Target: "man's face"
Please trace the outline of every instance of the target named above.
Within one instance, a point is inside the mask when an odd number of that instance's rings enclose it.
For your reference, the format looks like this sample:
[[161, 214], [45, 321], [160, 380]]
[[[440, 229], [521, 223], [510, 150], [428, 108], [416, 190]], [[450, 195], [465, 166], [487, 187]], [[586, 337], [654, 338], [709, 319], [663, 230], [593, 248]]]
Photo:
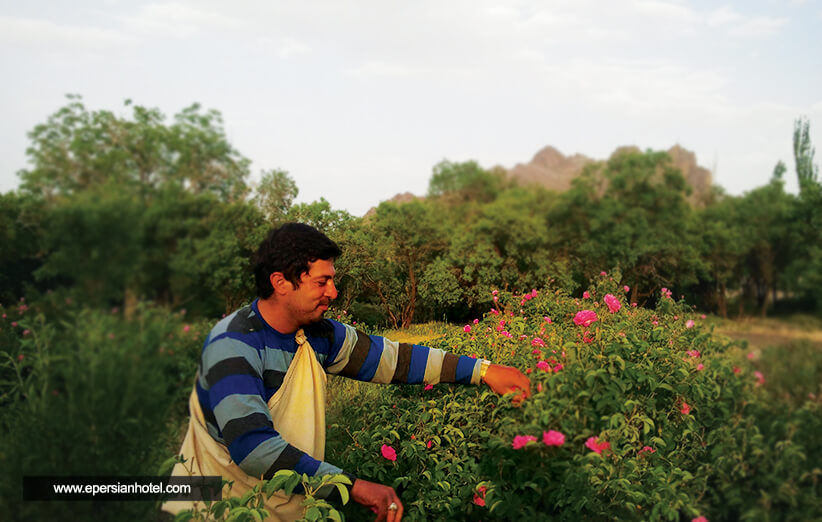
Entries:
[[302, 274], [299, 287], [290, 291], [285, 302], [287, 308], [296, 322], [302, 326], [314, 323], [322, 320], [324, 313], [328, 308], [331, 301], [336, 298], [338, 294], [334, 282], [335, 270], [333, 260], [320, 260], [310, 263], [308, 272]]

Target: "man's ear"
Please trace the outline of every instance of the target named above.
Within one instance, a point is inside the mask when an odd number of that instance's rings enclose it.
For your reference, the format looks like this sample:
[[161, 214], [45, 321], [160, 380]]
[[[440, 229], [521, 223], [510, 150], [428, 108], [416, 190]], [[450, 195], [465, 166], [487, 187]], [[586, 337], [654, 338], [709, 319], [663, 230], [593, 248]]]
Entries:
[[281, 272], [275, 272], [270, 275], [270, 282], [274, 290], [274, 293], [278, 295], [285, 295], [289, 290], [293, 290], [293, 284], [285, 278]]

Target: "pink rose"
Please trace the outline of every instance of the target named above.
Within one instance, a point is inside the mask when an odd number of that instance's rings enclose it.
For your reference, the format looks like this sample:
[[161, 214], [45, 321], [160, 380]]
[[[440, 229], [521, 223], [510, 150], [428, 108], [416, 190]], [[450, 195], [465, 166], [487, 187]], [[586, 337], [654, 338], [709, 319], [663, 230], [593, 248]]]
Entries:
[[573, 320], [576, 325], [587, 327], [598, 320], [597, 314], [593, 311], [589, 310], [582, 310], [576, 314]]
[[640, 456], [644, 453], [655, 453], [656, 451], [655, 449], [651, 447], [646, 445], [638, 452], [638, 456]]
[[626, 285], [623, 288], [624, 292], [627, 293], [630, 291], [630, 287]]
[[589, 299], [590, 297], [590, 293], [588, 291], [584, 291], [583, 294], [583, 298], [585, 299]]
[[553, 430], [551, 430], [543, 433], [543, 443], [547, 446], [562, 446], [565, 441], [565, 436], [563, 433]]
[[424, 388], [425, 391], [429, 391], [429, 390], [433, 389], [433, 385], [429, 384], [427, 384]]
[[514, 437], [512, 445], [513, 449], [520, 449], [526, 446], [530, 442], [534, 442], [537, 440], [536, 437], [528, 435], [518, 435]]
[[693, 328], [695, 324], [694, 321], [689, 319], [685, 324], [686, 328], [691, 329], [689, 328]]
[[383, 444], [381, 447], [381, 454], [386, 460], [396, 461], [397, 457], [395, 449], [393, 447]]
[[606, 294], [603, 300], [608, 307], [611, 313], [615, 313], [621, 308], [621, 304], [617, 298], [611, 294]]
[[601, 455], [603, 450], [610, 449], [610, 442], [601, 442], [595, 437], [590, 437], [585, 441], [585, 446], [596, 453]]
[[466, 332], [467, 333], [471, 331], [471, 326], [469, 325], [465, 325], [463, 329], [465, 333]]
[[689, 414], [691, 410], [691, 406], [687, 404], [688, 403], [683, 401], [680, 410], [682, 414], [687, 415]]

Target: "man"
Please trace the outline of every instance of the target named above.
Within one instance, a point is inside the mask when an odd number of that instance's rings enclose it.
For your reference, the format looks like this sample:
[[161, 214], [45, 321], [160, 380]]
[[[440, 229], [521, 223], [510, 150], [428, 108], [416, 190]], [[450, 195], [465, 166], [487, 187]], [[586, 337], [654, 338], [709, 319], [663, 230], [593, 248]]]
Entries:
[[[421, 346], [397, 343], [377, 336], [369, 336], [348, 325], [322, 318], [336, 294], [334, 261], [342, 254], [338, 246], [321, 232], [304, 224], [290, 223], [273, 230], [261, 244], [253, 259], [258, 300], [221, 320], [210, 332], [202, 353], [196, 383], [190, 401], [192, 417], [181, 453], [194, 464], [175, 466], [174, 475], [220, 475], [235, 482], [231, 495], [243, 494], [260, 478], [267, 479], [283, 468], [311, 475], [344, 472], [339, 468], [323, 461], [325, 440], [325, 374], [330, 373], [376, 383], [485, 383], [496, 393], [518, 392], [517, 401], [530, 396], [530, 381], [517, 369]], [[352, 479], [350, 498], [376, 511], [379, 520], [400, 521], [404, 506], [393, 488], [346, 474]], [[298, 498], [272, 497], [266, 505], [274, 520], [288, 520], [302, 516]], [[164, 510], [177, 511], [191, 506], [166, 503]]]

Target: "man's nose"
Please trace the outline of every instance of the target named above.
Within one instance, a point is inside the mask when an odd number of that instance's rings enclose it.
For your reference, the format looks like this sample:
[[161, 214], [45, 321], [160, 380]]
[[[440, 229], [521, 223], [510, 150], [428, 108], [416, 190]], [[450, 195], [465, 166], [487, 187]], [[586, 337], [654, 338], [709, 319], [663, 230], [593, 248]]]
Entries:
[[333, 281], [329, 280], [326, 285], [326, 289], [325, 296], [332, 300], [337, 298], [336, 297], [338, 296], [338, 292]]

